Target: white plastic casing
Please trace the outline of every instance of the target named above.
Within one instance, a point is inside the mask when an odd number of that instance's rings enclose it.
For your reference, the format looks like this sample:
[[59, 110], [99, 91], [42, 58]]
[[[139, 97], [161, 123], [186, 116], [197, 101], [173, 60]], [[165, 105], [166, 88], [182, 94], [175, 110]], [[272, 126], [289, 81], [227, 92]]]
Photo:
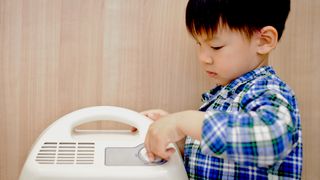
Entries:
[[[20, 180], [104, 180], [108, 179], [117, 180], [180, 180], [188, 179], [186, 173], [183, 162], [178, 150], [175, 145], [170, 144], [176, 148], [176, 152], [171, 156], [169, 161], [160, 165], [119, 166], [105, 166], [105, 149], [108, 147], [135, 147], [142, 144], [146, 135], [148, 128], [152, 121], [146, 117], [134, 111], [124, 108], [109, 106], [96, 106], [77, 110], [62, 117], [45, 129], [34, 144], [25, 163], [20, 175]], [[138, 134], [113, 132], [103, 133], [74, 134], [74, 128], [82, 124], [99, 120], [107, 121], [110, 120], [134, 126], [138, 129]], [[58, 153], [60, 144], [67, 144], [71, 142], [71, 149], [76, 149], [74, 160], [69, 163], [59, 163]], [[81, 148], [89, 148], [89, 157], [85, 157], [82, 164], [81, 158], [77, 151], [81, 151]], [[45, 157], [38, 157], [42, 154], [48, 154], [47, 162]], [[60, 147], [61, 149], [66, 147]], [[83, 147], [80, 146], [82, 143]]]

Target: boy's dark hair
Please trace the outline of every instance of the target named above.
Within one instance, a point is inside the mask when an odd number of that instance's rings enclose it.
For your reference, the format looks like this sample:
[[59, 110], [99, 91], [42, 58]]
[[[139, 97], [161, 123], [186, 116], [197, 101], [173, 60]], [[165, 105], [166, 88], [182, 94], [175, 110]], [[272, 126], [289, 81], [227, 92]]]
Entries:
[[278, 41], [281, 38], [290, 9], [290, 0], [264, 0], [266, 1], [258, 0], [189, 0], [186, 10], [186, 25], [188, 30], [194, 37], [204, 32], [208, 34], [216, 33], [219, 23], [226, 25], [232, 30], [238, 30], [246, 34], [250, 38], [256, 30], [257, 31], [266, 26], [272, 26], [278, 31]]

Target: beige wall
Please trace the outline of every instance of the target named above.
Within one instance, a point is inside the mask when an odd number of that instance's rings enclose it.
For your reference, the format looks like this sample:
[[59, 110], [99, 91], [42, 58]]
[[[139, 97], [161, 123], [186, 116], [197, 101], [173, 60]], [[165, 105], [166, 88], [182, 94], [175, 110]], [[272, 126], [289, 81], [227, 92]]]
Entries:
[[[199, 99], [202, 92], [210, 87], [210, 83], [201, 70], [197, 63], [192, 39], [187, 35], [184, 24], [184, 11], [186, 0], [73, 0], [0, 0], [0, 143], [0, 180], [16, 180], [29, 150], [36, 138], [49, 124], [68, 112], [84, 107], [98, 105], [113, 105], [126, 107], [139, 111], [150, 108], [163, 108], [172, 112], [187, 109], [196, 109], [200, 103]], [[320, 87], [320, 72], [316, 61], [320, 54], [320, 23], [319, 18], [320, 0], [298, 1], [292, 0], [292, 9], [283, 40], [271, 58], [272, 63], [279, 74], [296, 92], [299, 101], [302, 118], [304, 145], [304, 179], [315, 179], [320, 177], [320, 143], [317, 139], [320, 135], [320, 113], [319, 96], [316, 92]], [[98, 123], [91, 126], [100, 128], [103, 124]]]

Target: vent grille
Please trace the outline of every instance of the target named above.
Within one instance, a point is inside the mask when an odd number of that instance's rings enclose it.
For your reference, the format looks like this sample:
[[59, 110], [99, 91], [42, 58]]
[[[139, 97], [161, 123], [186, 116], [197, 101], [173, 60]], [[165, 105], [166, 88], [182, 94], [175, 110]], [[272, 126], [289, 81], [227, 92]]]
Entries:
[[41, 147], [36, 157], [35, 161], [39, 163], [40, 164], [93, 164], [94, 160], [95, 147], [95, 143], [91, 142], [45, 142]]

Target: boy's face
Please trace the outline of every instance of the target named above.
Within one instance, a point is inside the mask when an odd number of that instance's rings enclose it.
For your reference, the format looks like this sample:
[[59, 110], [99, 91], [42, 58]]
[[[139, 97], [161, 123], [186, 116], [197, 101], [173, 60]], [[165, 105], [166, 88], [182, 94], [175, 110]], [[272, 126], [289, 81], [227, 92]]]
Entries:
[[199, 45], [198, 48], [198, 57], [201, 64], [204, 70], [206, 71], [208, 76], [216, 81], [218, 85], [226, 85], [238, 77], [248, 72], [261, 66], [266, 65], [267, 61], [263, 61], [257, 54], [257, 35], [253, 35], [250, 40], [247, 37], [247, 36], [239, 31], [230, 30], [229, 28], [225, 27], [220, 27], [216, 33], [212, 37], [207, 35], [206, 33], [202, 33], [195, 37]]

